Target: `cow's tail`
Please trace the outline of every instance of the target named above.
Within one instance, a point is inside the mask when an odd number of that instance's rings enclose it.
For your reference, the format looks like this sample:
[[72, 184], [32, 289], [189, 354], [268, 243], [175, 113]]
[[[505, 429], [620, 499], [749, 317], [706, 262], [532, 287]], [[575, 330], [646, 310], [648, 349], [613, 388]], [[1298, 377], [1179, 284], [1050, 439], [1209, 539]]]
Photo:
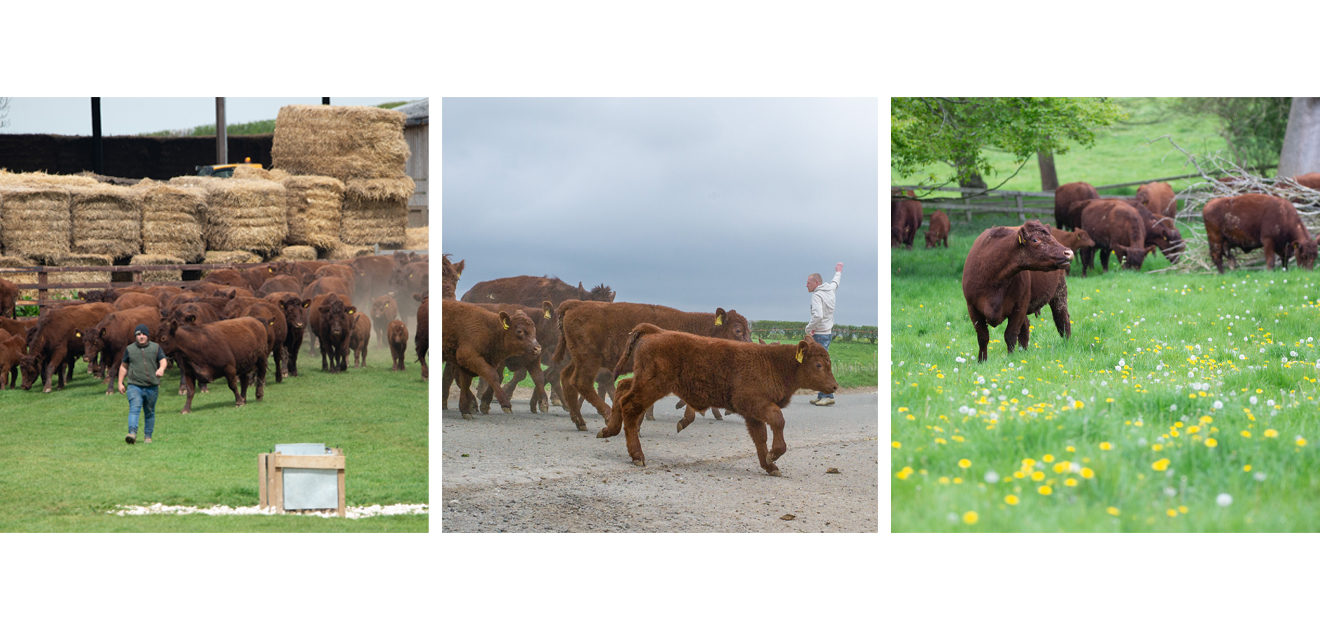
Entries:
[[641, 323], [634, 327], [629, 333], [625, 350], [615, 367], [613, 372], [615, 379], [621, 375], [633, 371], [633, 357], [637, 344], [642, 337], [646, 335], [662, 331], [663, 329], [653, 324], [647, 323]]

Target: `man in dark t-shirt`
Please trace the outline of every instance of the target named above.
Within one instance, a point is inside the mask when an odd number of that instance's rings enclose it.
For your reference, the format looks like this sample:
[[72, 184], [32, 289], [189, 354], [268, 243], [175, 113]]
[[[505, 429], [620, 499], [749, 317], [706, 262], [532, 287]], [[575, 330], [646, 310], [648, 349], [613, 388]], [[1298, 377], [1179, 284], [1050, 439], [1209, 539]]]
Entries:
[[[154, 410], [157, 399], [160, 377], [164, 374], [167, 364], [166, 356], [157, 343], [149, 341], [149, 330], [145, 324], [139, 324], [135, 329], [135, 343], [126, 347], [118, 376], [118, 388], [121, 393], [126, 393], [130, 404], [128, 420], [128, 433], [125, 439], [126, 443], [135, 444], [139, 414], [145, 410], [144, 426], [146, 443], [152, 443], [155, 415]], [[127, 376], [127, 389], [124, 383]]]

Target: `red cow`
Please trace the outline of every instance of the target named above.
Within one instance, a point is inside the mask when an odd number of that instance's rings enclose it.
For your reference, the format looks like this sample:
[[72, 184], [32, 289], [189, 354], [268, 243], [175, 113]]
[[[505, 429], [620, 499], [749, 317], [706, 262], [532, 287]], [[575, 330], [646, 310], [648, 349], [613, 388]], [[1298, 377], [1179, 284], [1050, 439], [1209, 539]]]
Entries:
[[301, 293], [303, 286], [300, 280], [295, 276], [281, 273], [270, 277], [263, 282], [255, 292], [257, 296], [264, 297], [277, 292], [282, 292]]
[[1066, 270], [1073, 257], [1072, 251], [1060, 244], [1039, 221], [1031, 220], [1018, 227], [995, 227], [985, 230], [974, 242], [966, 259], [962, 279], [962, 287], [970, 318], [976, 331], [978, 342], [978, 361], [985, 361], [988, 356], [989, 329], [1007, 320], [1005, 340], [1009, 354], [1019, 342], [1025, 350], [1028, 346], [1029, 330], [1027, 319], [1031, 297], [1031, 280], [1023, 271], [1041, 271]]
[[320, 346], [323, 371], [338, 372], [347, 370], [347, 357], [349, 350], [349, 340], [352, 330], [351, 316], [357, 311], [345, 296], [335, 293], [329, 293], [313, 298], [310, 308], [310, 321], [313, 332]]
[[568, 300], [558, 306], [556, 316], [559, 326], [560, 337], [552, 359], [564, 365], [560, 378], [563, 391], [563, 401], [575, 425], [580, 430], [586, 430], [586, 423], [580, 411], [583, 397], [592, 404], [604, 419], [609, 417], [610, 408], [593, 387], [593, 382], [601, 369], [615, 364], [624, 353], [629, 330], [641, 323], [652, 323], [666, 329], [741, 341], [750, 341], [750, 328], [745, 317], [733, 310], [718, 309], [713, 313], [690, 313], [659, 305]]
[[456, 286], [465, 267], [465, 260], [461, 260], [457, 263], [452, 263], [449, 259], [450, 254], [444, 254], [442, 257], [442, 299], [457, 299], [456, 292]]
[[144, 306], [148, 306], [156, 309], [160, 309], [160, 300], [152, 294], [146, 293], [130, 292], [132, 293], [125, 293], [114, 300], [113, 305], [117, 311], [121, 311]]
[[921, 203], [914, 199], [906, 197], [891, 197], [891, 246], [901, 245], [905, 248], [910, 249], [915, 239], [915, 234], [922, 224], [923, 212]]
[[398, 318], [398, 310], [393, 291], [386, 294], [378, 296], [371, 301], [371, 319], [375, 325], [377, 339], [384, 343], [388, 340], [387, 329], [390, 323]]
[[1126, 268], [1139, 270], [1148, 251], [1146, 223], [1134, 206], [1120, 200], [1102, 199], [1086, 202], [1082, 210], [1080, 228], [1085, 229], [1095, 243], [1095, 247], [1081, 250], [1084, 278], [1094, 261], [1093, 253], [1096, 249], [1100, 252], [1101, 267], [1107, 272], [1111, 252], [1119, 256]]
[[201, 324], [197, 324], [192, 316], [186, 316], [182, 319], [174, 318], [164, 320], [158, 342], [164, 352], [175, 357], [184, 378], [186, 401], [181, 413], [190, 413], [197, 382], [205, 383], [224, 377], [235, 397], [235, 406], [245, 406], [247, 389], [255, 381], [257, 401], [263, 399], [268, 345], [265, 325], [254, 317], [244, 317]]
[[18, 385], [18, 367], [24, 351], [24, 338], [12, 334], [0, 329], [0, 390], [11, 389]]
[[[797, 344], [755, 344], [663, 330], [655, 325], [643, 323], [633, 328], [628, 337], [626, 350], [615, 370], [616, 376], [629, 366], [636, 375], [621, 382], [618, 391], [619, 397], [606, 426], [596, 436], [602, 438], [618, 435], [621, 427], [625, 434], [627, 450], [635, 465], [644, 466], [646, 461], [639, 442], [639, 429], [645, 410], [666, 395], [673, 393], [696, 409], [723, 407], [742, 415], [757, 452], [760, 465], [769, 475], [780, 476], [775, 461], [788, 450], [783, 435], [785, 421], [781, 409], [788, 406], [797, 389], [809, 389], [830, 393], [838, 389], [828, 352], [813, 340], [805, 339]], [[773, 433], [773, 443], [767, 448], [767, 425]]]
[[94, 364], [99, 353], [102, 359], [102, 379], [106, 385], [106, 395], [111, 395], [115, 393], [113, 374], [122, 360], [125, 347], [135, 342], [134, 331], [137, 325], [145, 323], [151, 336], [157, 334], [161, 327], [160, 309], [150, 306], [141, 306], [128, 309], [115, 311], [108, 314], [85, 332], [83, 358], [90, 365]]
[[39, 376], [43, 386], [43, 393], [50, 393], [52, 376], [58, 376], [58, 388], [63, 389], [67, 379], [72, 377], [73, 366], [77, 359], [83, 355], [83, 330], [93, 327], [103, 318], [114, 310], [112, 305], [104, 302], [65, 306], [42, 315], [28, 340], [29, 353], [21, 358], [22, 388], [28, 391]]
[[387, 333], [388, 344], [391, 354], [393, 371], [401, 371], [405, 370], [405, 357], [407, 344], [408, 332], [406, 325], [400, 320], [395, 319], [388, 324]]
[[336, 276], [329, 276], [316, 279], [305, 287], [301, 293], [302, 297], [310, 299], [322, 294], [333, 293], [340, 294], [347, 301], [351, 301], [352, 291], [352, 286], [348, 281]]
[[1241, 196], [1212, 199], [1202, 210], [1205, 223], [1210, 256], [1219, 272], [1223, 273], [1223, 254], [1236, 246], [1246, 252], [1263, 246], [1267, 269], [1273, 270], [1275, 253], [1280, 254], [1285, 270], [1290, 255], [1296, 254], [1298, 262], [1306, 269], [1312, 269], [1317, 257], [1317, 244], [1301, 221], [1296, 209], [1288, 199], [1260, 194], [1246, 194]]
[[1098, 192], [1090, 183], [1080, 181], [1063, 184], [1056, 189], [1054, 195], [1054, 206], [1056, 225], [1059, 229], [1070, 229], [1078, 227], [1070, 209], [1074, 203], [1087, 200], [1100, 198]]
[[349, 347], [353, 355], [354, 367], [365, 367], [369, 341], [371, 336], [372, 326], [370, 318], [363, 312], [355, 312], [352, 317], [351, 330], [349, 338]]
[[1166, 182], [1154, 182], [1141, 185], [1135, 196], [1135, 201], [1160, 217], [1176, 218], [1177, 210], [1176, 198], [1171, 186]]
[[932, 248], [941, 243], [948, 249], [948, 237], [951, 226], [948, 216], [942, 210], [936, 210], [932, 215], [930, 219], [930, 224], [925, 236], [926, 244], [926, 248]]
[[16, 317], [16, 304], [18, 293], [18, 289], [16, 284], [7, 280], [0, 279], [0, 316], [9, 317]]
[[576, 288], [554, 277], [517, 276], [480, 282], [475, 285], [463, 295], [462, 301], [474, 303], [497, 303], [520, 304], [525, 306], [538, 307], [545, 301], [549, 301], [553, 304], [559, 304], [566, 300], [575, 300], [613, 302], [616, 293], [604, 284], [587, 291], [580, 282]]
[[419, 303], [416, 315], [417, 328], [414, 339], [414, 343], [419, 363], [421, 364], [421, 376], [425, 381], [428, 377], [428, 371], [426, 359], [429, 343], [428, 300], [426, 294], [419, 293], [412, 295]]
[[286, 368], [289, 376], [298, 376], [297, 367], [298, 352], [302, 344], [308, 320], [307, 310], [311, 304], [311, 300], [307, 300], [292, 292], [278, 292], [267, 295], [264, 299], [280, 308], [283, 314], [286, 327], [284, 341]]
[[[442, 300], [442, 360], [458, 369], [460, 410], [465, 420], [473, 417], [475, 398], [470, 389], [471, 381], [475, 375], [497, 385], [500, 380], [494, 369], [509, 357], [541, 352], [536, 340], [534, 323], [523, 311], [492, 313], [479, 306], [452, 300]], [[505, 413], [512, 413], [512, 403], [496, 385], [494, 391]]]

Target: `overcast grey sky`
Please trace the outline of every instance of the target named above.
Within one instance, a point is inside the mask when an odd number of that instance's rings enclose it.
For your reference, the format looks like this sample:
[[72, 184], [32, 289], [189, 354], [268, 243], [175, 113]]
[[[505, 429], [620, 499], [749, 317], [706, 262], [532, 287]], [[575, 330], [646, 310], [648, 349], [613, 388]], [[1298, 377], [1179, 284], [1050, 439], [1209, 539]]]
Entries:
[[[101, 102], [102, 130], [103, 135], [128, 135], [170, 130], [189, 130], [197, 126], [216, 123], [215, 97], [102, 97]], [[91, 97], [10, 97], [7, 112], [0, 113], [8, 124], [0, 129], [0, 133], [25, 134], [91, 135]], [[233, 124], [275, 119], [281, 106], [292, 104], [320, 104], [322, 97], [298, 97], [278, 98], [256, 97], [225, 97], [226, 123]], [[421, 97], [332, 97], [331, 105], [360, 105], [373, 106], [381, 103], [416, 100]]]
[[873, 325], [877, 324], [878, 100], [809, 98], [499, 99], [449, 98], [443, 99], [443, 251], [467, 262], [457, 290], [460, 296], [479, 281], [517, 275], [548, 275], [589, 288], [603, 283], [617, 291], [616, 300], [660, 304], [689, 311], [737, 310], [748, 318], [805, 321], [809, 315], [806, 276], [816, 271], [829, 280], [836, 262], [846, 263], [837, 299], [836, 324]]

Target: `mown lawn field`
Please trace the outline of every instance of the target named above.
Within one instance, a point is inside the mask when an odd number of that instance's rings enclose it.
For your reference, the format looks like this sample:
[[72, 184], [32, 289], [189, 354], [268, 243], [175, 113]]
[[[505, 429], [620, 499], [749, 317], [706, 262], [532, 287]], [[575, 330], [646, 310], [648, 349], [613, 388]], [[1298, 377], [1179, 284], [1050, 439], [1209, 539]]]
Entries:
[[980, 227], [955, 224], [950, 250], [892, 250], [890, 389], [892, 531], [1200, 532], [1320, 531], [1320, 506], [1309, 499], [1320, 491], [1317, 415], [1317, 372], [1320, 365], [1320, 272], [1303, 270], [1209, 273], [1149, 273], [1168, 265], [1161, 255], [1150, 257], [1143, 272], [1113, 270], [1081, 278], [1075, 268], [1067, 280], [1072, 339], [1058, 336], [1047, 308], [1032, 323], [1030, 349], [1007, 354], [1001, 325], [991, 330], [988, 361], [978, 364], [976, 339], [961, 292], [960, 277], [967, 250]]
[[126, 445], [127, 401], [123, 395], [106, 396], [103, 383], [86, 373], [84, 362], [78, 362], [72, 383], [64, 390], [42, 395], [39, 382], [30, 390], [0, 391], [6, 435], [0, 447], [0, 532], [428, 532], [428, 515], [386, 516], [358, 519], [323, 518], [303, 515], [214, 516], [200, 515], [118, 516], [110, 513], [119, 506], [161, 504], [203, 507], [255, 507], [258, 503], [257, 456], [281, 443], [314, 442], [344, 449], [348, 506], [428, 504], [428, 449], [427, 388], [410, 347], [407, 372], [391, 372], [388, 349], [372, 345], [366, 367], [339, 374], [322, 373], [319, 358], [304, 353], [299, 360], [300, 376], [275, 383], [272, 364], [263, 401], [249, 388], [247, 406], [238, 409], [224, 380], [210, 385], [210, 393], [195, 395], [192, 414], [180, 415], [184, 399], [177, 394], [178, 372], [171, 366], [162, 383], [153, 444]]

